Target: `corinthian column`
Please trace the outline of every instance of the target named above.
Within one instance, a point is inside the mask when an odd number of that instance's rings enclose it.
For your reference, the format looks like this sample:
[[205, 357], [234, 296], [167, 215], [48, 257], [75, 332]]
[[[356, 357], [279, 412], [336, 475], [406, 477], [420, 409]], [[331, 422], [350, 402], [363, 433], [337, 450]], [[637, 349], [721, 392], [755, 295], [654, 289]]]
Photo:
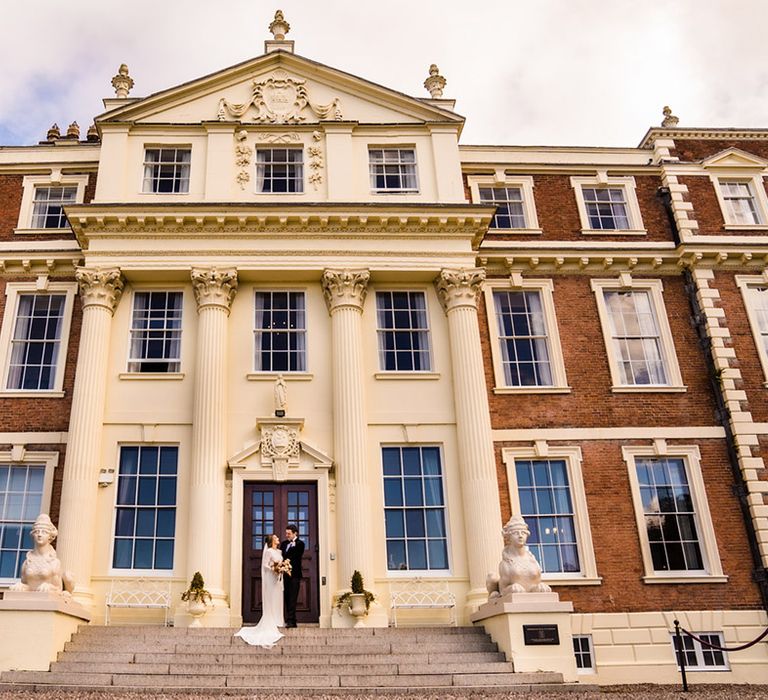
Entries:
[[468, 606], [475, 607], [487, 598], [485, 587], [486, 575], [497, 569], [503, 543], [500, 530], [502, 524], [491, 426], [477, 313], [478, 297], [485, 274], [482, 269], [457, 270], [444, 269], [435, 282], [439, 298], [447, 315], [451, 352], [460, 472], [470, 583]]
[[78, 268], [76, 272], [82, 308], [82, 322], [65, 460], [58, 528], [59, 532], [57, 550], [64, 568], [72, 572], [76, 578], [75, 598], [87, 605], [91, 603], [90, 584], [96, 514], [97, 481], [100, 464], [102, 430], [106, 391], [108, 352], [112, 316], [122, 293], [123, 283], [119, 269], [96, 269]]
[[206, 624], [213, 626], [228, 626], [229, 613], [224, 586], [224, 520], [225, 516], [226, 436], [227, 322], [238, 284], [236, 269], [203, 268], [191, 270], [191, 278], [199, 313], [196, 354], [195, 387], [194, 391], [187, 561], [188, 577], [200, 570], [215, 602], [214, 610], [206, 616]]
[[372, 572], [369, 536], [370, 522], [369, 492], [365, 445], [366, 423], [363, 382], [362, 333], [362, 312], [370, 274], [367, 270], [325, 270], [322, 279], [323, 291], [331, 318], [332, 331], [333, 413], [334, 454], [337, 473], [338, 561], [339, 587], [346, 587], [354, 570], [359, 570], [366, 581], [371, 581]]

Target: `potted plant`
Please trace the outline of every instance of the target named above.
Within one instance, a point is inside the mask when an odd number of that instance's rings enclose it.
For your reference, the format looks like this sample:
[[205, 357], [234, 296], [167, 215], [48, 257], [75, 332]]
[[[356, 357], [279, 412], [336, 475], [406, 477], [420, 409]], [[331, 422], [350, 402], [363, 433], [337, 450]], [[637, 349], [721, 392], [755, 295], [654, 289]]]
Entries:
[[364, 626], [363, 619], [368, 613], [371, 604], [375, 599], [374, 594], [364, 588], [363, 577], [359, 571], [355, 570], [351, 578], [351, 590], [343, 593], [339, 596], [336, 602], [336, 608], [340, 610], [346, 605], [350, 614], [357, 619], [355, 627], [360, 627]]
[[191, 582], [189, 588], [181, 594], [181, 600], [187, 603], [187, 610], [193, 619], [189, 627], [202, 627], [200, 619], [207, 611], [207, 602], [212, 602], [212, 595], [204, 588], [204, 581], [200, 572], [195, 572]]

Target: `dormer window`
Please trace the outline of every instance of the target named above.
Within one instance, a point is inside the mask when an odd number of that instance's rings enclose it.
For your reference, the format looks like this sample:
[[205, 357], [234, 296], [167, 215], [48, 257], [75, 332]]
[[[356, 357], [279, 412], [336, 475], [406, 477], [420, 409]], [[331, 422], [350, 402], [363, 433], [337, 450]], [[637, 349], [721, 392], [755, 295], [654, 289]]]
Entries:
[[143, 187], [142, 192], [147, 193], [189, 193], [191, 154], [191, 148], [158, 148], [145, 148]]
[[257, 193], [304, 193], [303, 157], [303, 148], [257, 148], [256, 153], [256, 179], [255, 188]]

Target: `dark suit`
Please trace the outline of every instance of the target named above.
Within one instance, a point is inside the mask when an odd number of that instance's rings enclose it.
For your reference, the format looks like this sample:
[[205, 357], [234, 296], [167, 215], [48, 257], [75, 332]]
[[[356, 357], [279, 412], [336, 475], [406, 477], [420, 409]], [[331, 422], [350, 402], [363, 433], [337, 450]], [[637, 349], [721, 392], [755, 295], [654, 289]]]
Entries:
[[305, 548], [304, 542], [297, 538], [293, 541], [292, 546], [289, 540], [286, 540], [281, 543], [281, 550], [284, 558], [290, 561], [292, 568], [291, 576], [283, 576], [284, 594], [285, 620], [286, 626], [296, 626], [296, 606], [302, 575], [302, 559]]

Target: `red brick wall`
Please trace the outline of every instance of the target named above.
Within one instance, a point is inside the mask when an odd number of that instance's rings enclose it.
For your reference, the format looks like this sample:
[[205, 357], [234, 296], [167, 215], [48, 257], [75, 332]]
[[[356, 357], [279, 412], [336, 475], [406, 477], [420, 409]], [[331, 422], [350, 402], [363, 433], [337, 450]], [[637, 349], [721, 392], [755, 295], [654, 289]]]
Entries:
[[752, 332], [741, 290], [736, 285], [735, 272], [717, 272], [714, 280], [709, 286], [717, 288], [720, 294], [720, 305], [725, 311], [725, 321], [731, 333], [732, 344], [736, 354], [737, 366], [742, 376], [742, 387], [747, 395], [748, 407], [755, 422], [768, 422], [768, 390], [762, 385], [766, 381], [760, 361], [755, 339]]
[[[621, 453], [622, 445], [649, 444], [630, 441], [590, 441], [557, 444], [579, 444], [583, 455], [582, 470], [598, 574], [603, 580], [600, 586], [556, 586], [563, 600], [573, 600], [576, 612], [632, 612], [661, 610], [758, 608], [762, 606], [759, 592], [751, 577], [752, 561], [740, 507], [731, 490], [732, 479], [724, 440], [709, 439], [690, 441], [668, 441], [669, 445], [695, 442], [701, 450], [701, 467], [715, 533], [728, 533], [727, 539], [719, 538], [719, 553], [724, 573], [730, 578], [726, 584], [645, 584], [640, 542], [630, 488], [628, 470]], [[506, 469], [501, 459], [501, 447], [512, 443], [497, 444], [497, 464], [503, 519], [508, 519], [511, 514]]]
[[[3, 432], [56, 431], [64, 431], [68, 429], [82, 317], [79, 297], [75, 296], [66, 361], [63, 388], [65, 394], [63, 398], [32, 397], [28, 398], [0, 398], [0, 423]], [[10, 281], [28, 281], [21, 278], [0, 279], [0, 318], [4, 318], [6, 310], [5, 306], [7, 299], [5, 292], [6, 283]]]
[[480, 309], [481, 338], [493, 429], [516, 428], [595, 427], [630, 426], [683, 426], [716, 424], [707, 367], [692, 324], [689, 303], [684, 290], [682, 277], [663, 277], [664, 300], [683, 380], [688, 389], [685, 393], [612, 393], [608, 360], [594, 294], [591, 289], [589, 276], [554, 276], [554, 300], [568, 384], [573, 390], [568, 394], [495, 395], [492, 390], [495, 384], [490, 347], [489, 323], [495, 323], [495, 319], [487, 316], [484, 305]]
[[715, 140], [699, 139], [690, 139], [675, 138], [675, 149], [671, 149], [671, 155], [677, 156], [683, 161], [696, 161], [705, 159], [729, 148], [737, 148], [768, 160], [768, 140], [746, 139]]

